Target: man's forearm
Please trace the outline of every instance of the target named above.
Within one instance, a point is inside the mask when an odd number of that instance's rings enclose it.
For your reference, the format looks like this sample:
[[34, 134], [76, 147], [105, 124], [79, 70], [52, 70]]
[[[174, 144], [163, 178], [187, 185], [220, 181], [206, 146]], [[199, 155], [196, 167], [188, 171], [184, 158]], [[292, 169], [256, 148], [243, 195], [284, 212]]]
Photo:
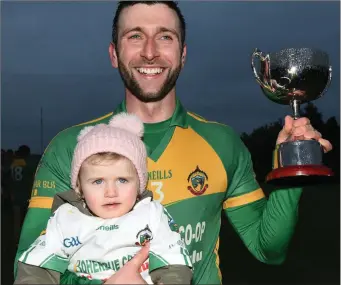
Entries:
[[26, 215], [24, 223], [22, 227], [21, 234], [17, 252], [14, 263], [14, 278], [16, 278], [17, 266], [18, 260], [22, 253], [30, 247], [30, 246], [36, 239], [46, 227], [48, 219], [49, 219], [51, 210], [50, 209], [36, 208], [29, 208], [27, 215]]
[[274, 191], [270, 196], [268, 200], [264, 198], [255, 202], [245, 205], [226, 209], [225, 211], [231, 223], [251, 253], [259, 260], [265, 263], [272, 264], [279, 264], [283, 263], [286, 257], [287, 250], [295, 229], [298, 215], [298, 205], [302, 191], [301, 189], [292, 188]]

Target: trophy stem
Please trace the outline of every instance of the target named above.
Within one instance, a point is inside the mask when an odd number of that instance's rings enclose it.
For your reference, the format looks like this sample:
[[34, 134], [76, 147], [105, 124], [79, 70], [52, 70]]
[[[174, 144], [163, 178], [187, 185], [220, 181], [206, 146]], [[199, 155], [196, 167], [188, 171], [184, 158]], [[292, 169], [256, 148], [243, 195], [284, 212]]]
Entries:
[[293, 99], [295, 100], [290, 101], [290, 104], [292, 108], [293, 112], [293, 117], [295, 120], [299, 118], [300, 118], [300, 105], [298, 101], [299, 100]]

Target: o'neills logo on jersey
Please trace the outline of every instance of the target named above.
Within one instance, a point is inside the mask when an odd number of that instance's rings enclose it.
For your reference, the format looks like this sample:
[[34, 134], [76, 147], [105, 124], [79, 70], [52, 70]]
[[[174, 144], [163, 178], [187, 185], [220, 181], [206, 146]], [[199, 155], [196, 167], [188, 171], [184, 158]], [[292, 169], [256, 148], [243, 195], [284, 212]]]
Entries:
[[138, 232], [136, 236], [136, 237], [138, 241], [134, 244], [144, 246], [147, 242], [153, 239], [152, 233], [147, 224], [146, 227]]
[[99, 227], [95, 230], [110, 231], [111, 231], [119, 229], [119, 226], [115, 224], [112, 225], [105, 226], [101, 226]]
[[190, 184], [187, 188], [191, 193], [198, 196], [198, 195], [202, 195], [206, 190], [208, 188], [208, 184], [206, 182], [208, 181], [208, 177], [206, 173], [199, 168], [199, 166], [197, 166], [195, 170], [188, 176], [188, 181]]

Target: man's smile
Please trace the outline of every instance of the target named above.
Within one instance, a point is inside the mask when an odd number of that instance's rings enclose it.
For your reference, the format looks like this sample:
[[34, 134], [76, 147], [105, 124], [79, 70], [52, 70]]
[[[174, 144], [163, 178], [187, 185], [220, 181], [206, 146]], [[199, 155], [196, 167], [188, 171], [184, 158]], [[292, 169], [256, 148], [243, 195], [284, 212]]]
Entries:
[[139, 67], [135, 69], [142, 75], [152, 76], [156, 76], [162, 73], [165, 69], [166, 68], [156, 67]]

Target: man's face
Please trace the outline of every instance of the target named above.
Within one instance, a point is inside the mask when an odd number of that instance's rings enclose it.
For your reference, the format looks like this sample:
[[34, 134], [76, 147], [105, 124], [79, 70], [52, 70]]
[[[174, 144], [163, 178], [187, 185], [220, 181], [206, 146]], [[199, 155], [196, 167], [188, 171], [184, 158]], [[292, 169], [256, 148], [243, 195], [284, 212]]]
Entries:
[[147, 4], [137, 4], [123, 10], [120, 16], [118, 32], [118, 46], [110, 45], [109, 52], [113, 66], [118, 68], [125, 85], [129, 92], [143, 102], [153, 102], [161, 100], [174, 88], [177, 79], [184, 64], [186, 53], [186, 46], [181, 53], [181, 37], [179, 20], [175, 12], [163, 4], [145, 5]]

